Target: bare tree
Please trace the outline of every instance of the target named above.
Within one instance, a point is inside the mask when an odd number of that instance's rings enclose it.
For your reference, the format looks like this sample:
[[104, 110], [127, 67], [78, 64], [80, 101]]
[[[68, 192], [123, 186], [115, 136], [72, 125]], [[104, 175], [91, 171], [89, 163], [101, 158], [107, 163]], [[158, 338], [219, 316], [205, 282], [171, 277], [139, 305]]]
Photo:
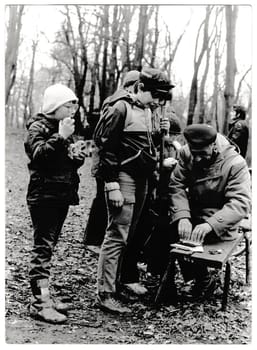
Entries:
[[122, 20], [123, 16], [120, 6], [115, 5], [113, 8], [113, 18], [111, 26], [111, 51], [109, 69], [108, 90], [109, 94], [112, 94], [117, 89], [120, 73], [118, 66], [118, 60], [117, 53], [119, 42], [120, 37], [122, 32], [123, 22]]
[[31, 64], [30, 68], [29, 79], [26, 92], [24, 104], [24, 108], [23, 123], [24, 127], [26, 123], [26, 122], [31, 115], [33, 115], [34, 111], [33, 107], [32, 94], [34, 86], [34, 76], [35, 64], [35, 60], [36, 52], [38, 44], [38, 40], [34, 40], [32, 43], [32, 57]]
[[242, 85], [246, 77], [250, 71], [251, 71], [252, 67], [249, 67], [245, 73], [244, 73], [239, 82], [237, 90], [235, 100], [234, 98], [234, 103], [238, 103], [239, 98], [241, 90]]
[[[205, 90], [207, 78], [209, 70], [210, 58], [212, 47], [215, 42], [215, 36], [216, 32], [215, 29], [216, 29], [219, 12], [220, 11], [216, 11], [215, 19], [212, 33], [211, 33], [206, 46], [206, 55], [205, 66], [200, 85], [199, 94], [199, 123], [204, 123], [206, 120], [206, 111], [205, 94]], [[211, 37], [213, 37], [212, 41], [210, 42]]]
[[[193, 123], [193, 119], [196, 106], [197, 102], [198, 86], [198, 74], [199, 70], [203, 57], [204, 54], [208, 46], [209, 38], [208, 31], [209, 25], [209, 21], [212, 8], [208, 5], [206, 8], [206, 15], [205, 19], [201, 24], [199, 28], [196, 42], [194, 60], [194, 71], [190, 90], [189, 101], [188, 116], [187, 125], [189, 125]], [[203, 33], [203, 38], [202, 47], [199, 55], [197, 59], [196, 57], [197, 51], [199, 38], [202, 26], [203, 28], [204, 26]]]
[[[85, 111], [84, 100], [84, 91], [88, 66], [87, 48], [88, 42], [88, 35], [90, 24], [85, 21], [86, 14], [82, 14], [80, 6], [74, 5], [75, 12], [71, 11], [72, 7], [66, 5], [64, 14], [65, 20], [62, 25], [62, 30], [59, 36], [56, 40], [56, 45], [54, 50], [52, 53], [52, 57], [57, 61], [61, 62], [69, 71], [73, 80], [75, 88], [75, 92], [79, 100], [80, 105]], [[72, 22], [72, 18], [76, 18], [76, 20]]]
[[150, 66], [153, 67], [155, 66], [155, 62], [156, 58], [158, 45], [159, 35], [159, 6], [155, 6], [155, 13], [154, 22], [155, 24], [153, 32], [154, 32], [154, 36], [152, 46], [150, 58]]
[[107, 96], [106, 89], [107, 66], [108, 58], [108, 53], [109, 33], [109, 5], [105, 5], [107, 6], [104, 6], [104, 12], [102, 21], [103, 29], [104, 40], [103, 44], [103, 48], [102, 69], [102, 78], [100, 83], [99, 81], [100, 89], [100, 107]]
[[[167, 24], [166, 27], [165, 48], [164, 53], [164, 58], [162, 68], [162, 70], [169, 72], [171, 71], [171, 67], [178, 49], [183, 37], [184, 36], [189, 25], [191, 21], [191, 17], [190, 17], [186, 24], [184, 29], [174, 44], [174, 39], [172, 39], [173, 37], [169, 30]], [[166, 54], [166, 50], [168, 51]]]
[[148, 17], [148, 6], [142, 5], [140, 6], [139, 15], [138, 28], [137, 32], [136, 43], [135, 56], [133, 62], [133, 68], [138, 70], [141, 71], [144, 56], [145, 40], [147, 31]]
[[225, 116], [223, 126], [223, 133], [225, 134], [227, 133], [228, 123], [230, 112], [234, 102], [234, 86], [236, 71], [237, 70], [236, 65], [235, 52], [236, 30], [236, 22], [237, 20], [238, 6], [227, 5], [225, 6], [226, 20], [226, 37], [227, 51], [226, 74], [226, 84], [224, 93], [225, 101]]
[[9, 12], [9, 21], [7, 31], [7, 41], [5, 55], [5, 102], [7, 105], [10, 93], [15, 81], [16, 76], [17, 64], [18, 53], [20, 37], [21, 27], [22, 26], [21, 21], [24, 8], [24, 5], [12, 5], [8, 6]]
[[130, 32], [131, 22], [136, 10], [136, 6], [128, 6], [126, 5], [121, 7], [121, 10], [123, 14], [123, 36], [121, 45], [120, 50], [121, 48], [121, 60], [122, 72], [126, 67], [127, 71], [132, 69], [131, 58], [131, 51], [130, 36]]
[[101, 16], [97, 13], [96, 15], [97, 19], [94, 33], [93, 37], [94, 37], [93, 43], [94, 47], [94, 52], [95, 54], [91, 69], [91, 78], [90, 97], [88, 114], [91, 116], [95, 109], [95, 94], [97, 86], [97, 84], [100, 79], [100, 75], [99, 77], [100, 71], [99, 67], [100, 65], [99, 61], [101, 50], [101, 49], [103, 42], [103, 31], [102, 20]]
[[218, 114], [219, 108], [219, 94], [220, 90], [219, 85], [219, 77], [222, 55], [223, 55], [225, 44], [221, 49], [222, 39], [222, 33], [224, 12], [222, 7], [222, 10], [216, 9], [216, 13], [219, 12], [221, 16], [220, 17], [220, 21], [218, 26], [216, 23], [215, 30], [216, 30], [214, 46], [214, 75], [213, 92], [211, 101], [210, 114], [210, 120], [219, 132], [219, 118]]

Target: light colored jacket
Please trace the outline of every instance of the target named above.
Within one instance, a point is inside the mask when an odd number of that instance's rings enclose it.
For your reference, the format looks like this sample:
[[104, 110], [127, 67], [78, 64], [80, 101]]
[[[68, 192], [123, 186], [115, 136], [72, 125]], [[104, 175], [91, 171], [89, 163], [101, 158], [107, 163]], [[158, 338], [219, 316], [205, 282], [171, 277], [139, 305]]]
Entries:
[[191, 220], [193, 226], [207, 221], [211, 226], [216, 234], [223, 240], [233, 239], [237, 231], [235, 226], [239, 221], [247, 216], [250, 210], [251, 197], [250, 180], [250, 176], [247, 165], [243, 157], [238, 154], [235, 149], [227, 140], [224, 136], [218, 134], [216, 142], [217, 156], [214, 162], [208, 169], [196, 172], [193, 167], [192, 156], [187, 144], [181, 149], [179, 161], [171, 176], [169, 187], [169, 209], [171, 216], [173, 222], [183, 218], [187, 218]]

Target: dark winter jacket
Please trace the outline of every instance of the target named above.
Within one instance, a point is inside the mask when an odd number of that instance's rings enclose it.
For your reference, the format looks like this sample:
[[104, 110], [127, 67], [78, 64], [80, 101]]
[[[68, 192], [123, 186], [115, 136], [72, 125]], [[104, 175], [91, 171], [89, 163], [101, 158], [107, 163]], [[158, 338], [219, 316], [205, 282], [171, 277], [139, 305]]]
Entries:
[[194, 169], [191, 154], [187, 144], [180, 151], [179, 161], [172, 174], [169, 186], [170, 210], [173, 222], [185, 218], [191, 219], [193, 226], [207, 221], [218, 236], [223, 240], [232, 239], [236, 232], [236, 226], [238, 222], [249, 214], [250, 206], [250, 177], [247, 165], [244, 159], [240, 156], [223, 136], [218, 133], [216, 144], [218, 152], [215, 160], [211, 166], [205, 169]]
[[79, 200], [78, 195], [79, 178], [77, 170], [83, 163], [83, 161], [73, 160], [68, 156], [68, 148], [74, 141], [72, 137], [65, 139], [58, 133], [58, 129], [59, 121], [47, 118], [44, 114], [38, 114], [27, 122], [28, 135], [24, 144], [26, 153], [30, 160], [28, 166], [30, 177], [27, 194], [27, 201], [28, 205], [65, 205], [78, 204]]
[[244, 158], [245, 158], [247, 151], [248, 142], [249, 136], [249, 130], [248, 125], [246, 120], [240, 119], [235, 119], [229, 124], [229, 128], [228, 137], [231, 141], [239, 147], [240, 153]]
[[144, 176], [150, 176], [156, 167], [156, 151], [155, 147], [158, 142], [159, 134], [153, 136], [152, 121], [152, 113], [150, 109], [145, 107], [137, 101], [133, 101], [131, 97], [129, 101], [120, 100], [113, 105], [108, 113], [103, 130], [100, 136], [97, 134], [98, 126], [96, 128], [94, 140], [99, 150], [100, 163], [99, 164], [99, 176], [106, 182], [113, 182], [118, 181], [118, 175], [119, 171], [124, 171], [136, 177]]

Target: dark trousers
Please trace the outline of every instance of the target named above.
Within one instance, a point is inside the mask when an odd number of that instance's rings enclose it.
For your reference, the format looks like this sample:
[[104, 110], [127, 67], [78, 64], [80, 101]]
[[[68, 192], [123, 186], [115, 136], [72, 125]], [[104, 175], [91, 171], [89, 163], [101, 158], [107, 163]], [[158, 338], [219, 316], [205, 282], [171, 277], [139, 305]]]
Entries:
[[44, 206], [29, 206], [30, 213], [32, 221], [34, 232], [34, 242], [32, 251], [31, 268], [29, 273], [30, 281], [35, 281], [41, 279], [49, 278], [50, 274], [50, 264], [54, 248], [56, 245], [59, 238], [64, 221], [67, 215], [69, 206], [68, 205], [56, 207], [52, 206]]
[[107, 224], [108, 219], [107, 214], [107, 209], [104, 190], [104, 181], [100, 179], [96, 178], [96, 195], [92, 203], [84, 236], [84, 241], [85, 245], [101, 246], [103, 241]]
[[139, 272], [137, 266], [137, 264], [140, 260], [142, 253], [143, 248], [145, 243], [151, 232], [152, 228], [152, 216], [149, 211], [151, 202], [149, 193], [146, 198], [145, 204], [143, 208], [142, 213], [135, 231], [134, 235], [130, 235], [128, 238], [127, 246], [124, 251], [121, 261], [120, 266], [120, 283], [134, 283], [139, 282]]

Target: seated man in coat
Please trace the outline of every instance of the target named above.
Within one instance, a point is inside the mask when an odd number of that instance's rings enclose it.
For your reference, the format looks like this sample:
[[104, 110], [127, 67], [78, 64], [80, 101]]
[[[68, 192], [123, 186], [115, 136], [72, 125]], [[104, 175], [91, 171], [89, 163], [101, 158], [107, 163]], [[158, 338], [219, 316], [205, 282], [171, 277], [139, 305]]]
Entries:
[[[178, 164], [172, 173], [168, 189], [169, 195], [169, 208], [172, 220], [172, 241], [174, 241], [174, 235], [178, 235], [177, 239], [189, 240], [201, 243], [212, 240], [233, 240], [237, 234], [237, 229], [239, 221], [246, 217], [250, 210], [250, 177], [247, 165], [244, 159], [227, 140], [224, 136], [218, 134], [214, 128], [206, 124], [194, 124], [184, 128], [184, 134], [187, 144], [181, 148]], [[215, 281], [209, 274], [207, 267], [197, 264], [193, 264], [185, 261], [181, 266], [181, 271], [185, 280], [194, 280], [195, 282], [189, 296], [195, 298], [205, 298], [211, 295], [215, 289]]]

